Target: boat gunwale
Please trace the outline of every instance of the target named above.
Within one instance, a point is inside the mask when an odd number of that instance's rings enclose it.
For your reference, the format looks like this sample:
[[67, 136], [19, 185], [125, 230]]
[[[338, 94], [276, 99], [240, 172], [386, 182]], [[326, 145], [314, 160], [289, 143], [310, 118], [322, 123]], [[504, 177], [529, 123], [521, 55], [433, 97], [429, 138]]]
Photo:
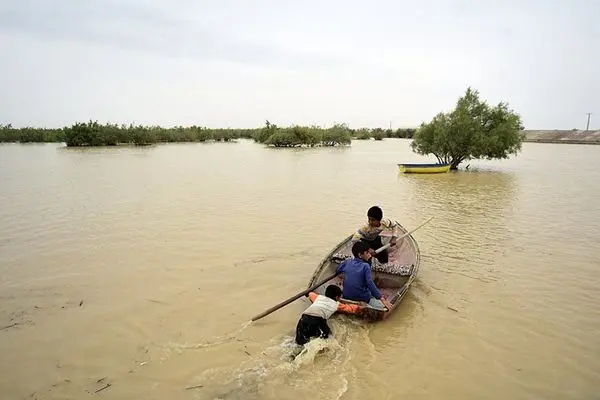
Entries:
[[399, 163], [396, 165], [409, 168], [433, 168], [446, 167], [452, 165], [449, 163]]
[[[413, 269], [406, 282], [402, 287], [398, 288], [398, 292], [390, 300], [392, 307], [387, 311], [378, 311], [379, 317], [374, 320], [381, 320], [387, 318], [399, 305], [408, 291], [408, 290], [416, 278], [420, 268], [420, 249], [417, 242], [411, 234], [402, 239], [409, 239], [410, 243], [413, 248], [415, 256], [415, 260]], [[325, 268], [329, 267], [333, 255], [352, 239], [353, 233], [341, 241], [324, 257], [315, 270], [309, 281], [308, 289], [313, 286]], [[404, 233], [408, 233], [407, 229], [396, 221], [395, 221], [404, 232]], [[377, 311], [374, 308], [373, 311]]]

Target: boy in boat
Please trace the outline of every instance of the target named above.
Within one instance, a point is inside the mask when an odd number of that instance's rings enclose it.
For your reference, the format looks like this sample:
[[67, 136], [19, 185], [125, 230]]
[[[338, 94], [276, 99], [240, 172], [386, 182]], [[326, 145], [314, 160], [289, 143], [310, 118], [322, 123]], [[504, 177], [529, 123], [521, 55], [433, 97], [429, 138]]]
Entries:
[[350, 313], [356, 313], [364, 307], [357, 305], [338, 303], [343, 291], [337, 285], [331, 284], [326, 288], [325, 295], [320, 295], [312, 291], [308, 295], [312, 303], [302, 314], [296, 328], [296, 335], [295, 340], [297, 344], [303, 345], [312, 339], [318, 337], [327, 338], [331, 332], [326, 320], [330, 318], [336, 311], [340, 311]]
[[393, 247], [394, 246], [398, 237], [398, 225], [389, 219], [384, 219], [382, 209], [376, 205], [368, 209], [367, 215], [368, 219], [367, 223], [359, 228], [352, 238], [352, 242], [362, 241], [369, 245], [371, 255], [375, 257], [380, 262], [384, 264], [388, 262], [388, 251], [385, 250], [378, 254], [374, 254], [376, 250], [383, 246], [380, 234], [384, 229], [388, 229], [392, 230], [392, 237], [390, 243]]
[[343, 297], [349, 300], [366, 302], [370, 307], [380, 310], [391, 309], [391, 304], [384, 298], [381, 293], [374, 283], [371, 272], [371, 266], [369, 263], [371, 256], [369, 245], [363, 241], [356, 241], [352, 247], [352, 251], [354, 258], [343, 261], [337, 268], [336, 272], [343, 275]]

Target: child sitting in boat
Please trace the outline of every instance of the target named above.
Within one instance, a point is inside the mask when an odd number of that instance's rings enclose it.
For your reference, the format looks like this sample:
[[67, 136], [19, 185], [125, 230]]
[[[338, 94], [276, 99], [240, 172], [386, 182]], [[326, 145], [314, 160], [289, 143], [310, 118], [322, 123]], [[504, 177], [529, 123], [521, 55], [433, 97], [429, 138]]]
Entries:
[[337, 267], [336, 272], [343, 275], [343, 297], [349, 300], [366, 302], [371, 307], [381, 310], [390, 309], [392, 305], [384, 299], [381, 293], [374, 283], [371, 272], [371, 267], [369, 263], [371, 256], [369, 245], [361, 240], [353, 244], [352, 249], [353, 258], [345, 260]]
[[388, 262], [388, 252], [385, 250], [378, 254], [374, 254], [376, 250], [383, 246], [380, 234], [384, 229], [388, 229], [392, 230], [392, 237], [390, 242], [392, 246], [395, 245], [398, 237], [398, 225], [389, 219], [384, 219], [382, 209], [376, 205], [368, 209], [367, 215], [368, 219], [367, 224], [360, 227], [354, 235], [352, 239], [353, 242], [362, 241], [368, 244], [370, 248], [370, 253], [380, 262], [384, 264]]
[[312, 339], [318, 337], [327, 338], [331, 332], [326, 320], [330, 318], [336, 311], [340, 311], [350, 313], [358, 313], [363, 307], [356, 305], [338, 303], [343, 291], [338, 286], [331, 284], [326, 288], [325, 295], [320, 295], [312, 291], [308, 295], [312, 303], [302, 314], [296, 328], [296, 335], [295, 340], [297, 344], [303, 345]]

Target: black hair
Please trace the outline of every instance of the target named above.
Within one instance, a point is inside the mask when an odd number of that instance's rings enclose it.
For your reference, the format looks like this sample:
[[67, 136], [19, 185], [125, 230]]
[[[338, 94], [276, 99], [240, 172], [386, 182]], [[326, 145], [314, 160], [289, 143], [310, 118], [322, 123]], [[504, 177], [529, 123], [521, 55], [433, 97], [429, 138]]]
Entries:
[[326, 289], [325, 294], [325, 296], [331, 299], [336, 300], [336, 298], [341, 296], [342, 294], [342, 289], [338, 286], [334, 284], [330, 284]]
[[377, 206], [370, 207], [367, 213], [367, 216], [379, 221], [381, 221], [383, 217], [383, 212], [381, 208]]
[[352, 253], [355, 257], [359, 257], [359, 255], [370, 249], [370, 246], [366, 243], [362, 241], [357, 241], [352, 247]]

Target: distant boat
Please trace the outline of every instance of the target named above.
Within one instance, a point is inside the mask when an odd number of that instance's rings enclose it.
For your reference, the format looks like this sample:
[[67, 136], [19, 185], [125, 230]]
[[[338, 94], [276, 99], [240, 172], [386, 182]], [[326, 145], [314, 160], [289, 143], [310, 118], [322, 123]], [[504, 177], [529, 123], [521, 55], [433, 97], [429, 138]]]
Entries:
[[432, 164], [420, 164], [398, 164], [401, 173], [419, 173], [423, 174], [438, 173], [445, 173], [449, 171], [451, 165], [442, 163]]

